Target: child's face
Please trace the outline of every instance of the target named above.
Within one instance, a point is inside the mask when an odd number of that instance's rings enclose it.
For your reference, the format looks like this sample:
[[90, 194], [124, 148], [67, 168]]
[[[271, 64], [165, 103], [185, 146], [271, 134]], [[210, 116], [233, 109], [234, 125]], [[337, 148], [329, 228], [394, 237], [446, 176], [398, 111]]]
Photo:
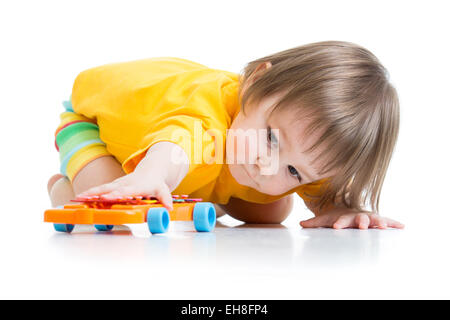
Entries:
[[[318, 174], [321, 163], [311, 163], [316, 155], [321, 152], [320, 148], [310, 153], [303, 153], [318, 139], [318, 133], [308, 136], [303, 135], [308, 123], [306, 119], [292, 121], [292, 115], [287, 112], [274, 112], [269, 119], [269, 113], [274, 105], [282, 96], [274, 95], [261, 101], [259, 105], [246, 107], [246, 115], [241, 111], [236, 117], [227, 133], [226, 146], [226, 156], [230, 172], [238, 183], [255, 189], [260, 192], [271, 195], [279, 195], [299, 186], [321, 179], [326, 177]], [[246, 160], [238, 162], [239, 157]]]

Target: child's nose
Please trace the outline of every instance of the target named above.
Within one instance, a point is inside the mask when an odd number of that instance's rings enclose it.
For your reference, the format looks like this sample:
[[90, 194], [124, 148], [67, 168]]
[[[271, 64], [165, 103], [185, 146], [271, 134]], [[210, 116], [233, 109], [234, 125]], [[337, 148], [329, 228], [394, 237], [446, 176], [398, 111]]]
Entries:
[[270, 161], [269, 157], [265, 156], [259, 156], [258, 155], [257, 160], [258, 167], [262, 168], [270, 166]]
[[265, 156], [259, 156], [256, 163], [258, 167], [260, 175], [273, 175], [274, 173], [274, 169], [273, 171], [271, 160], [269, 157]]

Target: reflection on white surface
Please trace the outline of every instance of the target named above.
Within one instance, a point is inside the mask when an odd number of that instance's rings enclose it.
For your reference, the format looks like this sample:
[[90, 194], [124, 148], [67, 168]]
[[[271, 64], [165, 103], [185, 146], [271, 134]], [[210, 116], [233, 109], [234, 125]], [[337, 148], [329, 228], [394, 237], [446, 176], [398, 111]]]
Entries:
[[158, 264], [171, 263], [181, 263], [185, 266], [190, 264], [194, 265], [201, 261], [216, 262], [222, 265], [236, 265], [236, 261], [241, 265], [253, 265], [259, 269], [270, 268], [299, 268], [303, 267], [326, 268], [327, 266], [340, 267], [372, 264], [377, 261], [380, 253], [380, 233], [385, 237], [393, 237], [401, 231], [395, 230], [350, 230], [314, 229], [288, 228], [283, 225], [251, 225], [247, 224], [231, 227], [218, 223], [213, 233], [199, 233], [192, 230], [183, 231], [170, 229], [167, 234], [149, 235], [143, 238], [140, 230], [137, 237], [129, 227], [116, 227], [112, 232], [99, 232], [90, 226], [77, 226], [72, 234], [55, 233], [49, 237], [49, 245], [65, 254], [73, 254], [82, 259], [133, 259], [151, 261]]
[[448, 297], [449, 265], [446, 234], [433, 229], [409, 230], [363, 230], [301, 229], [296, 222], [282, 225], [248, 225], [221, 218], [213, 233], [199, 233], [194, 231], [191, 223], [172, 223], [168, 233], [156, 235], [147, 234], [138, 228], [121, 226], [110, 232], [98, 232], [91, 226], [77, 226], [72, 234], [54, 232], [52, 225], [37, 221], [18, 230], [5, 228], [2, 236], [2, 260], [0, 278], [0, 298], [124, 298], [175, 299], [285, 299], [308, 298], [397, 298]]

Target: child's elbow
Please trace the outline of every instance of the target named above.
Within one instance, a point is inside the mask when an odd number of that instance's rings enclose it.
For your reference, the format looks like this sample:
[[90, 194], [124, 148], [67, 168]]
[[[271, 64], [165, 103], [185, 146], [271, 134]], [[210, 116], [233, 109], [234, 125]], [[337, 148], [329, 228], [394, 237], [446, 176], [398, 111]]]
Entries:
[[291, 212], [293, 207], [293, 195], [289, 195], [271, 203], [263, 204], [254, 203], [235, 198], [231, 198], [228, 204], [221, 206], [227, 214], [236, 219], [246, 223], [261, 224], [279, 224], [287, 218]]

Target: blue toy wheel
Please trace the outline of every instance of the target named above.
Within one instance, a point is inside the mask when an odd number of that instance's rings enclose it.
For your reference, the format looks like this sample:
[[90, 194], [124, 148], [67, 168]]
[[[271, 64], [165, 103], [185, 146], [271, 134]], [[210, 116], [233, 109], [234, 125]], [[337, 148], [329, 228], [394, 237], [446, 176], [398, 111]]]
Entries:
[[114, 225], [94, 225], [97, 230], [100, 231], [111, 231], [114, 227]]
[[209, 232], [213, 230], [215, 226], [216, 222], [216, 213], [215, 208], [213, 204], [209, 202], [198, 202], [194, 207], [193, 215], [193, 219], [194, 225], [196, 230], [200, 232]]
[[59, 232], [63, 232], [70, 233], [74, 229], [74, 225], [72, 224], [56, 224], [55, 222], [54, 227], [54, 229]]
[[169, 226], [170, 218], [168, 211], [165, 208], [161, 207], [157, 207], [155, 208], [150, 208], [147, 213], [147, 222], [149, 229], [151, 233], [163, 233], [167, 232]]
[[[69, 233], [73, 231], [74, 227], [74, 225], [72, 224], [56, 224], [55, 222], [54, 227], [54, 229], [59, 232], [64, 232]], [[61, 209], [64, 209], [64, 205], [60, 205], [55, 208]]]

